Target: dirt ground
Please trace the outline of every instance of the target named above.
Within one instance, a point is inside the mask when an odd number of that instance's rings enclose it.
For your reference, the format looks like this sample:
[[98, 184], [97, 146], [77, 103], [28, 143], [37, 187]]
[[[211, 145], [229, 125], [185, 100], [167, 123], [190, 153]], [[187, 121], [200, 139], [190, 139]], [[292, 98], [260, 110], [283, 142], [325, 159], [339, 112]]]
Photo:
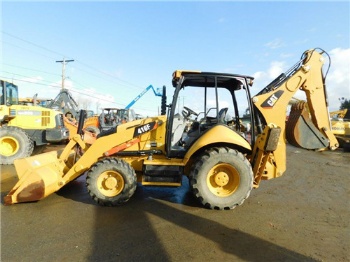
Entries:
[[[350, 261], [350, 231], [349, 227], [350, 209], [349, 199], [350, 173], [350, 153], [345, 153], [340, 150], [321, 152], [308, 151], [288, 146], [287, 151], [288, 157], [286, 173], [282, 177], [268, 181], [263, 181], [259, 189], [255, 189], [243, 205], [228, 211], [208, 210], [199, 205], [194, 199], [189, 191], [188, 179], [184, 178], [182, 187], [174, 189], [138, 187], [136, 193], [125, 206], [111, 208], [98, 206], [92, 201], [85, 188], [85, 176], [81, 177], [47, 198], [38, 202], [19, 204], [8, 206], [1, 205], [1, 261], [190, 261]], [[1, 172], [1, 193], [2, 199], [14, 185], [17, 180], [13, 166], [3, 166]]]

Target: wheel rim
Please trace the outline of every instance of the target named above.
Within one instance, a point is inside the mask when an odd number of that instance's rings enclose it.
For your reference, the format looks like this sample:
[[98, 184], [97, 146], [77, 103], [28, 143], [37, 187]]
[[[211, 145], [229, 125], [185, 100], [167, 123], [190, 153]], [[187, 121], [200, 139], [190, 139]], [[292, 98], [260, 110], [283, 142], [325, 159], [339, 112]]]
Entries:
[[106, 171], [102, 173], [101, 173], [97, 180], [97, 185], [100, 192], [104, 195], [109, 197], [113, 197], [116, 196], [121, 193], [124, 188], [125, 184], [123, 176], [119, 173], [115, 171]]
[[215, 195], [219, 197], [226, 197], [234, 193], [237, 189], [239, 185], [240, 181], [240, 176], [236, 169], [232, 166], [226, 163], [222, 163], [215, 166], [209, 171], [207, 178], [207, 185], [210, 191]]
[[9, 136], [5, 136], [1, 138], [0, 143], [0, 154], [7, 157], [10, 156], [14, 155], [18, 152], [19, 148], [19, 142], [14, 138]]

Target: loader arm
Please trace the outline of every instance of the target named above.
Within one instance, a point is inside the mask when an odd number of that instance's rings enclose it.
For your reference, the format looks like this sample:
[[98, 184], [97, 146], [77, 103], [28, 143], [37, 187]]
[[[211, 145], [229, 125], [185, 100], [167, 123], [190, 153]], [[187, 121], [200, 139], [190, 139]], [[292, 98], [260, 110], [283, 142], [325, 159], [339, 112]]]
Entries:
[[[107, 157], [125, 149], [139, 142], [139, 137], [158, 128], [163, 122], [160, 120], [155, 120], [151, 118], [141, 120], [118, 126], [118, 130], [108, 135], [99, 137], [91, 146], [84, 142], [84, 138], [82, 138], [80, 134], [76, 134], [70, 141], [58, 157], [58, 152], [54, 151], [26, 158], [16, 160], [14, 164], [16, 169], [19, 180], [13, 188], [4, 199], [6, 205], [22, 202], [28, 202], [40, 200], [57, 191], [71, 181], [77, 178], [92, 167], [93, 164], [103, 157]], [[81, 150], [83, 154], [77, 155], [77, 150]]]
[[118, 152], [122, 151], [140, 141], [138, 138], [142, 134], [150, 132], [158, 128], [163, 123], [160, 121], [154, 121], [151, 118], [143, 120], [143, 124], [131, 127], [128, 125], [122, 125], [118, 126], [118, 131], [109, 135], [100, 137], [89, 147], [85, 144], [80, 136], [76, 136], [76, 142], [72, 142], [72, 144], [67, 146], [62, 153], [59, 159], [62, 162], [68, 162], [72, 150], [77, 142], [84, 151], [84, 152], [77, 162], [71, 167], [66, 168], [67, 172], [64, 172], [61, 183], [66, 184], [75, 179], [90, 168], [100, 158], [109, 156]]
[[[325, 81], [322, 70], [324, 62], [323, 51], [319, 52], [314, 49], [304, 52], [300, 61], [287, 72], [281, 75], [259, 93], [252, 98], [258, 124], [258, 131], [260, 123], [261, 130], [265, 127], [264, 131], [259, 134], [256, 141], [251, 158], [252, 165], [255, 177], [255, 186], [257, 187], [261, 179], [268, 179], [281, 176], [286, 169], [286, 112], [288, 104], [296, 92], [300, 89], [306, 93], [307, 102], [293, 107], [287, 125], [287, 131], [291, 140], [295, 141], [298, 146], [308, 149], [323, 149], [328, 148], [332, 150], [336, 149], [338, 146], [337, 140], [331, 131], [331, 126], [327, 104], [327, 99]], [[305, 113], [307, 108], [309, 108], [309, 113]]]

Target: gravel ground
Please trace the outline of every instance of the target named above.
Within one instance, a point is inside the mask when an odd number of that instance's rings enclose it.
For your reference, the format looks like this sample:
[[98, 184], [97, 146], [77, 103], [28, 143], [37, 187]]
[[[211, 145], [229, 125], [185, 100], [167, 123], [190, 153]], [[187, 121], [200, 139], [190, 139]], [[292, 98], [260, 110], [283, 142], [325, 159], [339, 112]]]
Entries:
[[[350, 153], [345, 153], [340, 150], [320, 152], [309, 151], [287, 146], [287, 170], [282, 177], [268, 181], [263, 181], [258, 189], [254, 189], [243, 205], [233, 210], [227, 211], [208, 210], [199, 205], [193, 198], [189, 191], [188, 179], [184, 178], [182, 187], [174, 189], [164, 188], [139, 187], [130, 201], [125, 206], [110, 208], [97, 206], [86, 192], [84, 175], [40, 202], [19, 204], [8, 206], [1, 205], [1, 261], [201, 261], [350, 261], [349, 249], [350, 237], [349, 222], [350, 214], [349, 193]], [[3, 166], [1, 170], [1, 196], [5, 196], [17, 181], [13, 166]]]

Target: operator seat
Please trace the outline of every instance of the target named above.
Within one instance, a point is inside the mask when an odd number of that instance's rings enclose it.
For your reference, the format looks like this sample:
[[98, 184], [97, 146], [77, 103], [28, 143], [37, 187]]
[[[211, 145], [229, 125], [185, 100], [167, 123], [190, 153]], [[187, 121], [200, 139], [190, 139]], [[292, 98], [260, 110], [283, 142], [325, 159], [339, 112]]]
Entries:
[[220, 110], [218, 114], [218, 123], [220, 124], [224, 124], [226, 123], [225, 119], [228, 109], [229, 108], [224, 108], [220, 109]]
[[209, 127], [210, 127], [216, 124], [224, 124], [226, 123], [225, 119], [228, 108], [223, 108], [217, 113], [219, 114], [215, 117], [209, 117], [207, 116], [205, 120], [206, 122], [206, 126]]
[[182, 116], [181, 114], [176, 114], [174, 115], [172, 131], [171, 144], [173, 146], [181, 139], [185, 126], [185, 120]]

